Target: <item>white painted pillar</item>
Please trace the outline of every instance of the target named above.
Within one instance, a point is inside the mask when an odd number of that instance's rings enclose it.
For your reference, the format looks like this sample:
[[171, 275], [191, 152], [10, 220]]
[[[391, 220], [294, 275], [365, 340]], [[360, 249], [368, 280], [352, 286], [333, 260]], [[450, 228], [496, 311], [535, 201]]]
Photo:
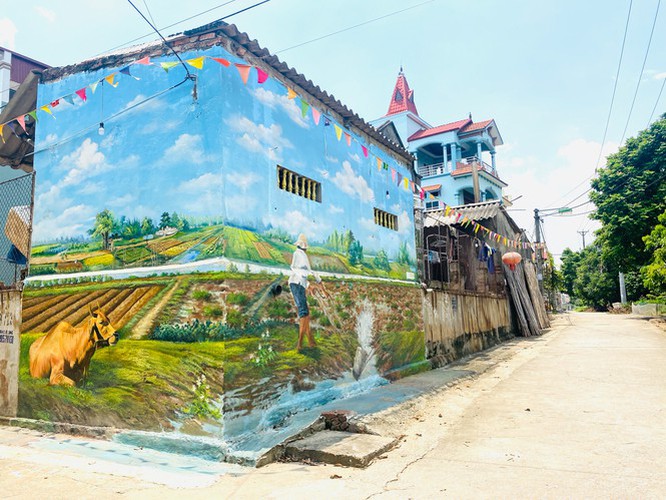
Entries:
[[21, 292], [16, 290], [0, 292], [0, 416], [11, 417], [16, 417], [18, 409], [18, 386], [20, 343], [21, 306]]

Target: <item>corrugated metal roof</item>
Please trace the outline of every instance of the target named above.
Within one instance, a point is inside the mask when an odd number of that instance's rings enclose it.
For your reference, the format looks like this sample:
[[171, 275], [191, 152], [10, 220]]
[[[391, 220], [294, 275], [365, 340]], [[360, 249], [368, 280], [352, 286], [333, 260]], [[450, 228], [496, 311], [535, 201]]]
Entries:
[[[406, 150], [385, 137], [332, 95], [326, 92], [264, 48], [255, 40], [251, 40], [247, 34], [239, 31], [235, 25], [220, 20], [201, 27], [168, 37], [169, 44], [178, 52], [208, 48], [219, 44], [221, 35], [239, 46], [237, 50], [238, 56], [244, 58], [248, 52], [271, 70], [278, 73], [295, 87], [299, 87], [319, 101], [330, 110], [340, 116], [344, 127], [353, 126], [392, 152], [406, 162], [411, 170], [414, 157]], [[160, 42], [156, 42], [119, 51], [73, 65], [45, 70], [43, 80], [47, 81], [61, 78], [67, 75], [84, 71], [91, 71], [106, 67], [118, 67], [145, 56], [157, 57], [170, 55], [171, 51]], [[212, 32], [217, 36], [209, 36]]]
[[500, 212], [501, 202], [497, 200], [492, 201], [451, 207], [457, 212], [463, 216], [457, 221], [457, 216], [445, 215], [445, 210], [426, 211], [424, 215], [424, 227], [434, 227], [440, 225], [446, 225], [451, 226], [456, 223], [461, 221], [463, 217], [479, 222], [486, 219], [494, 218]]

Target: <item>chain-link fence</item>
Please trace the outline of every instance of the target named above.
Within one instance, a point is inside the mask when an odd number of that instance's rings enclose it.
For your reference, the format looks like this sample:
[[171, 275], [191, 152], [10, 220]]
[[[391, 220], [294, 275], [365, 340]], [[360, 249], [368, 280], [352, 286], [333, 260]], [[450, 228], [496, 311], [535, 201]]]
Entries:
[[7, 289], [20, 288], [28, 272], [28, 261], [30, 254], [32, 226], [34, 182], [34, 173], [0, 183], [0, 290]]

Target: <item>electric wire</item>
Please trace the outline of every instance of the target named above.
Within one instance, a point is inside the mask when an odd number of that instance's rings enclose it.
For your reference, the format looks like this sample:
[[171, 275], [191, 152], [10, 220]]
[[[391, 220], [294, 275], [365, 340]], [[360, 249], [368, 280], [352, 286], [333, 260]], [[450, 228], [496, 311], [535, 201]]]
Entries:
[[[117, 112], [105, 118], [107, 122], [136, 108], [180, 86], [190, 80], [188, 78], [184, 78], [183, 80], [142, 100]], [[100, 125], [96, 123], [81, 129], [67, 137], [46, 145], [25, 155], [25, 157], [37, 154], [66, 143], [88, 131], [96, 128]]]
[[662, 80], [662, 84], [659, 92], [654, 106], [650, 115], [646, 128], [650, 126], [653, 117], [659, 102], [666, 83], [666, 74], [665, 74], [663, 79]]
[[640, 85], [645, 67], [647, 59], [649, 54], [651, 43], [653, 36], [657, 20], [660, 7], [661, 0], [658, 0], [657, 6], [654, 17], [649, 39], [644, 58], [642, 66], [638, 79], [636, 87], [630, 109], [620, 143], [620, 145], [623, 143], [634, 107]]
[[407, 11], [435, 1], [436, 0], [428, 0], [418, 4], [377, 17], [352, 26], [347, 27], [307, 41], [276, 51], [275, 54], [281, 53], [306, 45], [332, 36], [366, 25]]
[[[162, 30], [168, 29], [183, 23], [201, 16], [237, 1], [239, 0], [230, 0], [221, 4], [220, 4], [201, 12], [175, 22], [169, 25], [160, 27], [159, 29]], [[153, 32], [150, 32], [107, 50], [107, 51], [96, 55], [110, 52], [148, 37], [153, 35]], [[230, 16], [228, 16], [221, 18], [222, 20]], [[235, 15], [235, 13], [230, 15]]]
[[153, 24], [156, 24], [151, 12], [148, 6], [147, 1], [148, 0], [142, 0], [143, 3], [150, 18]]
[[626, 19], [624, 32], [620, 55], [615, 77], [612, 95], [606, 122], [598, 157], [596, 161], [594, 173], [586, 178], [566, 193], [553, 203], [550, 206], [557, 204], [561, 200], [566, 198], [571, 193], [591, 179], [597, 171], [602, 154], [606, 139], [615, 99], [624, 52], [632, 8], [633, 0], [630, 0], [629, 7]]
[[146, 17], [135, 5], [131, 0], [127, 0], [128, 2], [145, 21], [159, 36], [162, 40], [165, 46], [176, 56], [180, 63], [186, 71], [187, 79], [194, 79], [190, 72], [186, 65], [178, 53], [174, 50], [161, 33]]

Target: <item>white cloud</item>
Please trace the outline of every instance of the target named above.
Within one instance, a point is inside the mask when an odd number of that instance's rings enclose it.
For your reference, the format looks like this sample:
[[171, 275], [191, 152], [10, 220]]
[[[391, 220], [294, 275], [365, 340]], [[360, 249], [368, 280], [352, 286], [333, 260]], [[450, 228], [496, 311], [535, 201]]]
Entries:
[[[533, 239], [534, 226], [533, 215], [534, 208], [542, 209], [563, 206], [591, 187], [589, 177], [593, 176], [600, 149], [600, 143], [579, 138], [570, 141], [558, 148], [555, 157], [551, 160], [528, 157], [511, 159], [509, 163], [519, 175], [511, 175], [503, 159], [498, 159], [498, 168], [500, 175], [510, 181], [510, 186], [504, 190], [504, 194], [513, 198], [522, 195], [508, 211], [519, 226], [526, 229], [529, 237]], [[599, 224], [588, 220], [587, 216], [571, 217], [552, 216], [545, 219], [543, 227], [550, 252], [558, 254], [567, 246], [575, 250], [581, 248], [581, 239], [576, 231], [585, 227], [597, 228]], [[605, 157], [619, 149], [616, 143], [606, 143], [598, 166], [603, 167], [605, 163]], [[573, 211], [581, 213], [594, 209], [594, 204], [587, 204]], [[573, 206], [588, 201], [587, 194], [573, 202]]]
[[334, 163], [336, 164], [340, 162], [338, 158], [333, 156], [327, 155], [326, 157], [325, 155], [325, 160], [330, 163]]
[[342, 169], [336, 173], [332, 180], [333, 182], [339, 189], [353, 197], [357, 197], [362, 201], [368, 203], [374, 201], [374, 194], [372, 190], [368, 185], [366, 180], [361, 175], [357, 175], [348, 160], [342, 163]]
[[0, 18], [0, 45], [5, 47], [13, 51], [15, 47], [15, 37], [18, 30], [15, 25], [10, 19], [6, 18]]
[[262, 178], [252, 172], [246, 173], [235, 172], [226, 175], [227, 180], [230, 184], [235, 185], [243, 191], [247, 191], [252, 185], [260, 181]]
[[654, 79], [660, 80], [662, 79], [666, 79], [666, 72], [662, 72], [654, 75]]
[[199, 176], [183, 182], [176, 188], [177, 192], [185, 194], [196, 195], [215, 190], [220, 190], [223, 185], [222, 174], [205, 173]]
[[78, 148], [68, 155], [64, 156], [57, 168], [61, 171], [67, 172], [60, 186], [77, 185], [90, 178], [107, 171], [112, 168], [106, 161], [105, 155], [100, 151], [97, 143], [93, 142], [90, 138], [86, 138]]
[[277, 162], [281, 161], [280, 151], [281, 149], [294, 148], [290, 141], [282, 136], [282, 129], [279, 125], [275, 124], [268, 127], [262, 124], [256, 124], [247, 118], [239, 115], [236, 115], [225, 121], [233, 130], [242, 134], [237, 140], [238, 144], [248, 151], [265, 155], [272, 161]]
[[163, 158], [164, 161], [173, 162], [185, 162], [189, 163], [200, 164], [207, 160], [204, 151], [203, 141], [201, 135], [193, 135], [186, 133], [179, 136], [173, 145], [166, 149]]
[[107, 202], [108, 206], [112, 207], [116, 207], [123, 208], [129, 205], [136, 200], [135, 196], [129, 193], [125, 194], [125, 195], [114, 198]]
[[273, 213], [263, 218], [264, 224], [283, 229], [292, 235], [296, 235], [303, 233], [311, 240], [323, 239], [330, 231], [330, 227], [327, 223], [318, 222], [309, 218], [301, 212], [296, 210], [286, 213]]
[[331, 204], [328, 209], [329, 213], [334, 214], [339, 214], [344, 213], [344, 209], [340, 207], [334, 206], [336, 205]]
[[358, 222], [361, 227], [365, 229], [369, 232], [373, 234], [377, 232], [379, 227], [381, 227], [376, 224], [375, 224], [374, 220], [369, 218], [361, 218]]
[[153, 134], [157, 132], [170, 132], [175, 130], [180, 126], [181, 122], [176, 120], [154, 120], [141, 127], [139, 131], [142, 134]]
[[123, 107], [123, 111], [132, 108], [132, 111], [136, 110], [142, 113], [157, 111], [161, 111], [166, 108], [166, 104], [162, 100], [158, 99], [154, 99], [146, 100], [147, 96], [143, 94], [138, 94]]
[[405, 235], [413, 232], [413, 227], [410, 220], [409, 214], [403, 210], [398, 216], [398, 234]]
[[253, 92], [254, 96], [263, 104], [273, 109], [279, 108], [285, 111], [291, 120], [301, 127], [304, 128], [309, 128], [311, 123], [302, 117], [301, 108], [295, 103], [296, 99], [290, 99], [285, 95], [276, 94], [262, 87], [257, 87]]
[[360, 156], [356, 153], [352, 154], [349, 154], [349, 157], [354, 161], [357, 163], [360, 163], [361, 161], [361, 160]]
[[56, 16], [55, 12], [42, 6], [35, 6], [34, 8], [33, 6], [34, 11], [41, 17], [47, 20], [48, 22], [52, 23], [56, 21]]
[[55, 215], [46, 216], [36, 221], [34, 227], [34, 237], [35, 241], [52, 241], [58, 238], [79, 236], [85, 233], [91, 226], [95, 213], [92, 207], [84, 205], [78, 205], [69, 207]]

